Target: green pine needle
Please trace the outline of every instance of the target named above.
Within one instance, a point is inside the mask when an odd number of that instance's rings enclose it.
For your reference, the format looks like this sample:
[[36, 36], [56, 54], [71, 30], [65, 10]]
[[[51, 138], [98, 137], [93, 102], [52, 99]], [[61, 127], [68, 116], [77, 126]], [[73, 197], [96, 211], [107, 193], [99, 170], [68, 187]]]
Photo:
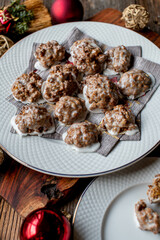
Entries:
[[30, 21], [34, 18], [33, 14], [31, 10], [27, 10], [25, 5], [20, 4], [20, 0], [12, 0], [10, 5], [7, 9], [9, 13], [10, 13], [14, 20], [14, 24], [12, 28], [12, 31], [16, 34], [23, 34], [28, 30], [30, 23]]

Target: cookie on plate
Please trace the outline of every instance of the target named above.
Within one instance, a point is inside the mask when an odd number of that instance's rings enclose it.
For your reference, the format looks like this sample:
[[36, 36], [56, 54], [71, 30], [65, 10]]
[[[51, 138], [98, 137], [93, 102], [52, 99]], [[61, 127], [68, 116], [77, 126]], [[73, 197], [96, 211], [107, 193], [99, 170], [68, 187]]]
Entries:
[[104, 67], [104, 63], [107, 57], [106, 56], [102, 51], [100, 47], [97, 44], [95, 40], [87, 38], [77, 41], [71, 46], [70, 51], [71, 56], [69, 60], [76, 66], [79, 71], [85, 75], [95, 74], [98, 73], [102, 72], [102, 71]]
[[13, 97], [16, 98], [14, 99], [23, 103], [31, 103], [36, 102], [41, 103], [45, 101], [42, 98], [41, 89], [43, 82], [42, 78], [37, 74], [33, 71], [28, 74], [23, 74], [19, 77], [16, 80], [13, 84], [11, 89], [12, 91]]
[[154, 211], [150, 208], [149, 209], [144, 201], [145, 200], [139, 200], [135, 205], [135, 211], [138, 223], [141, 230], [146, 230], [151, 231], [155, 234], [157, 234], [159, 231], [159, 226], [160, 228], [159, 221], [159, 217], [158, 213]]
[[97, 74], [94, 75], [86, 76], [85, 83], [83, 90], [83, 94], [86, 102], [86, 107], [87, 107], [89, 111], [96, 113], [100, 113], [113, 109], [114, 106], [118, 104], [120, 96], [118, 89], [115, 84], [111, 81], [110, 81], [108, 77], [103, 75]]
[[151, 74], [147, 73], [142, 70], [137, 69], [133, 69], [123, 74], [117, 84], [122, 94], [124, 95], [129, 99], [135, 99], [139, 97], [144, 95], [151, 87], [154, 83], [154, 78]]
[[34, 104], [31, 104], [23, 106], [19, 114], [15, 115], [11, 120], [11, 124], [14, 129], [19, 135], [23, 136], [32, 135], [36, 135], [40, 136], [44, 134], [51, 133], [53, 133], [55, 130], [54, 118], [53, 117], [49, 111], [42, 105]]
[[76, 97], [64, 96], [66, 97], [61, 97], [57, 103], [56, 102], [54, 113], [55, 118], [57, 118], [62, 124], [66, 125], [70, 125], [74, 123], [75, 122], [79, 122], [84, 121], [88, 112], [86, 107], [85, 106], [85, 101], [82, 99]]
[[76, 67], [71, 64], [66, 64], [64, 65], [60, 65], [52, 66], [50, 73], [47, 79], [43, 84], [42, 89], [42, 95], [45, 100], [50, 103], [55, 103], [63, 96], [74, 96], [78, 91], [78, 80], [77, 82], [78, 76], [78, 72], [76, 68]]
[[105, 53], [107, 57], [105, 70], [104, 70], [103, 74], [106, 75], [121, 73], [123, 73], [127, 71], [130, 65], [131, 59], [131, 54], [127, 49], [125, 46], [121, 45], [110, 49], [105, 52]]
[[101, 123], [101, 127], [106, 130], [112, 135], [124, 134], [128, 135], [132, 135], [136, 134], [139, 130], [138, 131], [138, 127], [135, 123], [135, 118], [131, 112], [126, 106], [122, 105], [118, 105], [114, 107], [113, 110], [107, 111], [106, 110], [105, 115]]
[[35, 64], [35, 68], [39, 70], [44, 70], [51, 67], [53, 65], [57, 64], [62, 61], [65, 57], [65, 48], [56, 41], [54, 40], [50, 41], [46, 42], [48, 43], [43, 43], [38, 46], [34, 54], [37, 61]]
[[152, 185], [147, 186], [150, 188], [147, 190], [147, 195], [150, 202], [153, 203], [160, 203], [160, 174], [158, 174], [154, 177]]
[[74, 149], [80, 152], [93, 152], [97, 150], [100, 146], [98, 139], [100, 133], [96, 126], [93, 123], [86, 121], [85, 122], [77, 123], [72, 124], [67, 131], [63, 135], [63, 139], [65, 143], [69, 145]]

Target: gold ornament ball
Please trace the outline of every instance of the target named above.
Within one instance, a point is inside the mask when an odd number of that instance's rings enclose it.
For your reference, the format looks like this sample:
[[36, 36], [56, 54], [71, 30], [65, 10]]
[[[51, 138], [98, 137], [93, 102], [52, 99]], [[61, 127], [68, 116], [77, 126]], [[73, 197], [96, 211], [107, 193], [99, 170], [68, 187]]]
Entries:
[[139, 31], [140, 30], [144, 29], [144, 28], [147, 24], [149, 21], [149, 14], [147, 10], [142, 6], [137, 4], [132, 4], [125, 8], [122, 14], [122, 18], [125, 22], [125, 26], [128, 28]]

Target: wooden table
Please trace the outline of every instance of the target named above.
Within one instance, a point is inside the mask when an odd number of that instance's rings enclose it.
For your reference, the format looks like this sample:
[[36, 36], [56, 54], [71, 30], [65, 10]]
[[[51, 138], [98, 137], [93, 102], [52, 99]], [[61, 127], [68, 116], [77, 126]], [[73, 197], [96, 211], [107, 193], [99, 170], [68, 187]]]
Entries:
[[[9, 156], [5, 155], [5, 160], [4, 164], [0, 168], [0, 195], [4, 198], [1, 198], [0, 203], [0, 239], [5, 240], [19, 240], [19, 229], [21, 225], [23, 218], [30, 212], [34, 209], [40, 207], [44, 206], [48, 201], [48, 197], [52, 197], [57, 204], [61, 204], [61, 209], [71, 213], [72, 216], [79, 197], [82, 192], [91, 179], [75, 179], [57, 178], [33, 171], [21, 165], [10, 158]], [[124, 26], [124, 22], [120, 19], [122, 14], [118, 10], [110, 9], [105, 9], [93, 17], [88, 20], [90, 21], [94, 21], [110, 23], [116, 24], [120, 26]], [[153, 42], [160, 48], [160, 37], [158, 34], [146, 29], [141, 34], [149, 39]], [[160, 157], [160, 145], [149, 156], [153, 156]]]

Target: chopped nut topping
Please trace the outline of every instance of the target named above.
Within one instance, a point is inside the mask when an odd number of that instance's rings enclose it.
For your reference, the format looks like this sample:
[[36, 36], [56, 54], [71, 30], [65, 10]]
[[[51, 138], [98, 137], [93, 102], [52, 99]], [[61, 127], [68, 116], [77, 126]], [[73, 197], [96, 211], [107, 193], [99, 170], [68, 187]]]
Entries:
[[121, 91], [123, 95], [127, 96], [130, 99], [134, 99], [142, 95], [149, 89], [151, 84], [151, 80], [148, 74], [147, 75], [144, 71], [136, 69], [133, 69], [123, 74], [120, 79], [118, 83], [117, 84]]
[[90, 39], [86, 38], [86, 39], [79, 40], [74, 43], [71, 47], [71, 60], [78, 70], [86, 75], [98, 73], [102, 71], [104, 66], [104, 63], [107, 57], [106, 56], [98, 46], [95, 40]]
[[147, 192], [148, 198], [151, 203], [156, 203], [160, 202], [160, 174], [159, 174], [158, 175], [157, 174], [153, 180], [153, 181], [152, 185], [147, 186], [150, 188], [147, 190]]
[[42, 87], [42, 94], [45, 100], [49, 102], [55, 103], [56, 102], [63, 96], [73, 96], [78, 90], [78, 86], [77, 81], [78, 73], [76, 67], [71, 64], [66, 64], [64, 65], [57, 65], [52, 67], [50, 73], [50, 74], [44, 84], [44, 87]]
[[59, 44], [58, 43], [57, 41], [53, 40], [49, 42], [48, 42], [45, 44], [40, 44], [38, 48], [36, 50], [35, 55], [36, 59], [40, 62], [43, 67], [48, 68], [57, 63], [65, 58], [65, 48]]
[[85, 106], [85, 101], [79, 98], [67, 96], [63, 97], [61, 97], [59, 101], [56, 104], [54, 114], [55, 114], [55, 118], [58, 118], [59, 121], [67, 125], [69, 125], [73, 123], [78, 120], [85, 120], [86, 115], [87, 111], [86, 107]]
[[18, 127], [19, 131], [23, 134], [28, 134], [35, 133], [39, 134], [47, 132], [54, 124], [53, 119], [51, 116], [51, 115], [44, 106], [36, 104], [29, 104], [31, 105], [27, 105], [23, 106], [21, 111], [17, 116], [16, 114], [15, 123]]
[[117, 72], [126, 72], [130, 66], [131, 54], [126, 48], [126, 47], [122, 45], [108, 50], [107, 51], [105, 54], [107, 55], [107, 61], [106, 59], [107, 67], [108, 68]]
[[125, 132], [137, 130], [137, 126], [135, 123], [135, 119], [130, 110], [125, 106], [121, 105], [116, 105], [113, 110], [108, 111], [105, 113], [105, 117], [102, 120], [101, 124], [102, 128], [107, 129], [107, 131], [113, 135], [117, 135], [120, 133], [125, 133]]
[[119, 99], [119, 95], [118, 90], [114, 83], [113, 83], [109, 80], [107, 76], [105, 76], [98, 74], [94, 74], [96, 75], [91, 75], [86, 77], [86, 85], [87, 87], [86, 92], [85, 94], [89, 102], [90, 106], [90, 110], [98, 109], [107, 110], [113, 109], [114, 106], [118, 104]]
[[41, 97], [42, 98], [41, 92], [41, 88], [43, 81], [41, 77], [37, 74], [35, 72], [31, 72], [28, 74], [23, 74], [19, 77], [16, 80], [13, 84], [12, 86], [12, 90], [13, 96], [14, 96], [16, 100], [23, 102], [30, 102], [30, 103], [38, 101]]
[[155, 235], [156, 234], [159, 232], [159, 217], [158, 213], [153, 211], [152, 209], [147, 207], [146, 203], [142, 200], [141, 200], [135, 204], [135, 211], [137, 218], [138, 221], [141, 229], [144, 230], [152, 231]]
[[99, 132], [96, 126], [93, 124], [87, 121], [80, 123], [76, 123], [72, 124], [70, 128], [67, 130], [67, 134], [65, 138], [65, 142], [68, 144], [73, 144], [79, 148], [85, 147], [97, 142], [98, 142], [98, 138]]

